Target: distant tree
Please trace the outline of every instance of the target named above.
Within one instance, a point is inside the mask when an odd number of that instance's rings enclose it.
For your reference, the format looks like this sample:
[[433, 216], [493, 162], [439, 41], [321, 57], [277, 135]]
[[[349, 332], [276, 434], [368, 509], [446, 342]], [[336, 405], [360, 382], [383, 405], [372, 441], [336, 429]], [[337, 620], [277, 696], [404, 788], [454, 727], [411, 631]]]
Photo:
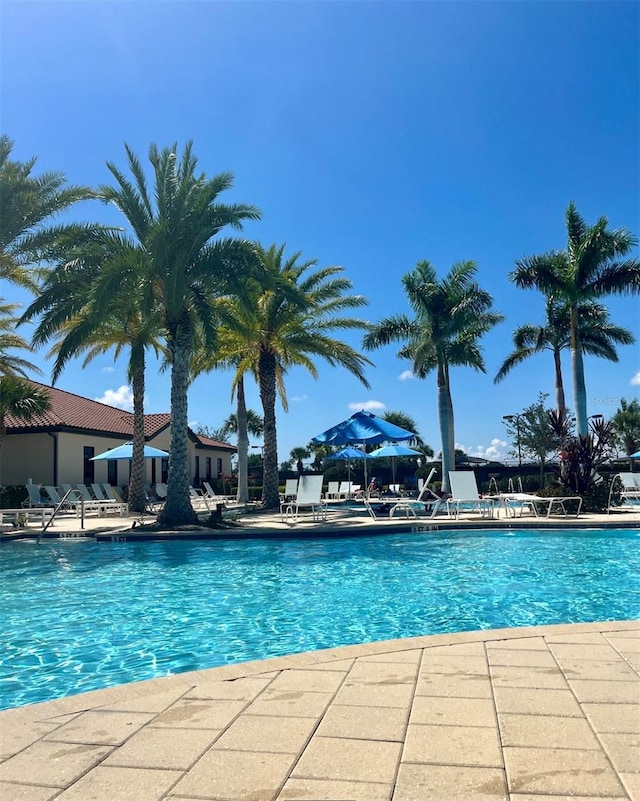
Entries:
[[545, 403], [548, 397], [548, 393], [539, 392], [537, 401], [520, 412], [516, 419], [505, 421], [508, 435], [520, 450], [523, 455], [537, 461], [540, 466], [540, 489], [544, 484], [544, 476], [545, 466], [550, 456], [556, 454], [560, 445], [560, 439], [551, 426], [549, 414], [552, 410], [545, 407]]
[[195, 427], [194, 431], [196, 434], [206, 437], [210, 439], [225, 443], [229, 443], [229, 438], [230, 434], [225, 424], [217, 428], [213, 428], [206, 425], [200, 424]]
[[293, 471], [293, 461], [291, 460], [286, 460], [281, 463], [279, 469], [280, 472], [289, 472]]
[[[621, 398], [619, 407], [616, 411], [611, 420], [616, 436], [615, 442], [616, 446], [623, 449], [625, 454], [629, 456], [640, 449], [640, 403], [636, 397], [629, 402], [625, 398]], [[633, 465], [630, 458], [630, 470]]]
[[299, 476], [303, 473], [303, 460], [310, 457], [310, 452], [307, 447], [302, 447], [298, 446], [293, 448], [290, 452], [291, 461], [296, 463], [296, 468]]
[[584, 349], [580, 334], [580, 305], [585, 302], [598, 301], [609, 295], [640, 294], [640, 260], [627, 256], [637, 243], [636, 237], [625, 229], [609, 230], [607, 218], [602, 217], [592, 226], [587, 225], [572, 201], [566, 211], [567, 247], [565, 251], [548, 253], [519, 260], [509, 278], [520, 288], [536, 288], [547, 297], [565, 306], [568, 310], [574, 396], [578, 435], [585, 437], [588, 431], [586, 392], [583, 357]]
[[425, 459], [431, 459], [434, 455], [434, 451], [429, 445], [425, 443], [420, 434], [414, 418], [408, 414], [400, 411], [387, 411], [382, 415], [383, 419], [408, 431], [414, 432], [416, 436], [411, 443], [411, 447], [419, 451]]

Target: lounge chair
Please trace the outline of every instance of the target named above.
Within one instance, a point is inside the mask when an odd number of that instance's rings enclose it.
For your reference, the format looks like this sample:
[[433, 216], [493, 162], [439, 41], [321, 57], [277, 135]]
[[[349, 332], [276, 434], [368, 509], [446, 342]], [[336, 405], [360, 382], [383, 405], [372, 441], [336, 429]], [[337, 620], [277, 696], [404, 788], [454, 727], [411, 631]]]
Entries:
[[100, 514], [106, 515], [110, 512], [116, 512], [123, 516], [127, 510], [127, 504], [103, 498], [102, 499], [92, 496], [87, 485], [78, 483], [76, 486], [81, 496], [85, 512], [90, 511], [96, 511]]
[[317, 476], [303, 475], [299, 478], [296, 498], [281, 506], [281, 519], [293, 522], [297, 521], [301, 510], [308, 509], [311, 511], [314, 521], [326, 520], [327, 508], [326, 502], [322, 498], [322, 494], [323, 476]]
[[327, 491], [325, 494], [325, 500], [335, 500], [339, 499], [340, 481], [329, 481]]
[[512, 493], [502, 493], [495, 497], [499, 504], [505, 509], [506, 513], [516, 517], [519, 508], [521, 517], [525, 508], [529, 508], [534, 513], [536, 517], [540, 517], [539, 506], [547, 519], [555, 512], [562, 513], [566, 518], [570, 513], [565, 505], [569, 502], [576, 505], [575, 517], [578, 517], [581, 511], [583, 499], [579, 496], [546, 497], [526, 493], [514, 492]]
[[404, 513], [406, 517], [412, 516], [416, 517], [421, 505], [423, 505], [425, 512], [428, 512], [431, 517], [435, 516], [445, 502], [431, 490], [428, 485], [436, 471], [433, 467], [430, 473], [426, 480], [422, 482], [417, 498], [404, 497], [399, 500], [389, 509], [389, 517], [391, 518], [400, 513]]
[[208, 501], [212, 501], [215, 503], [232, 503], [236, 501], [236, 495], [221, 495], [217, 494], [209, 482], [203, 480], [202, 485]]
[[285, 483], [285, 487], [283, 493], [281, 493], [280, 498], [281, 504], [286, 502], [294, 498], [297, 495], [298, 479], [286, 479]]
[[42, 496], [40, 486], [32, 483], [24, 485], [28, 495], [26, 499], [20, 504], [24, 508], [33, 508], [50, 507], [55, 505], [49, 498], [45, 498]]
[[628, 472], [622, 472], [613, 476], [610, 487], [608, 503], [608, 515], [612, 509], [611, 500], [614, 491], [619, 484], [620, 488], [620, 497], [622, 504], [627, 500], [633, 501], [640, 500], [640, 473]]
[[338, 493], [338, 498], [343, 499], [349, 499], [355, 494], [353, 482], [347, 481], [341, 481], [339, 486]]
[[447, 509], [450, 517], [459, 518], [461, 505], [467, 511], [479, 511], [482, 516], [493, 517], [494, 505], [494, 500], [490, 498], [482, 498], [478, 490], [476, 478], [474, 471], [449, 471], [450, 484], [452, 497], [447, 500]]

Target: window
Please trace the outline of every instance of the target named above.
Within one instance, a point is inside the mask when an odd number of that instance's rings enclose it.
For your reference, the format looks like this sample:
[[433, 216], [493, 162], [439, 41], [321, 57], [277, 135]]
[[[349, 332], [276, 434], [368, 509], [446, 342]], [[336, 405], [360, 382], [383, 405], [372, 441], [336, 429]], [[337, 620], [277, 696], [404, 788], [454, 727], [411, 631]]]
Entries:
[[194, 484], [195, 486], [199, 486], [200, 482], [200, 457], [195, 455], [195, 461]]
[[205, 476], [206, 480], [210, 480], [212, 477], [211, 468], [212, 470], [211, 457], [205, 457]]
[[156, 483], [156, 459], [154, 458], [150, 460], [151, 462], [151, 483], [154, 484]]
[[90, 446], [85, 446], [83, 449], [83, 483], [88, 485], [95, 481], [95, 464], [91, 460], [95, 454], [95, 448]]
[[113, 486], [118, 486], [117, 465], [118, 465], [117, 460], [107, 460], [107, 475], [108, 483]]
[[216, 470], [217, 476], [219, 479], [222, 475], [222, 459], [217, 457], [216, 462]]
[[167, 483], [168, 479], [169, 462], [167, 457], [163, 457], [161, 460], [161, 483]]

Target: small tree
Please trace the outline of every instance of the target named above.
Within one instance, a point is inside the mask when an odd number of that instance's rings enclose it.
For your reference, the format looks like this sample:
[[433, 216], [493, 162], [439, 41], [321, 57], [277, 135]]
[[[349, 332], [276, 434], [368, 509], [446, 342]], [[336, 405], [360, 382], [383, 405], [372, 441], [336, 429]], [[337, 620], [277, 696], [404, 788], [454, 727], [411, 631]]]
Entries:
[[[630, 402], [621, 397], [620, 406], [613, 416], [611, 420], [615, 434], [615, 446], [624, 450], [626, 456], [630, 456], [640, 449], [640, 403], [638, 399], [634, 399]], [[629, 467], [632, 469], [631, 458]]]
[[540, 466], [540, 488], [544, 487], [544, 474], [546, 462], [551, 454], [557, 453], [560, 443], [560, 439], [550, 424], [549, 414], [553, 410], [545, 408], [545, 402], [549, 394], [540, 392], [538, 396], [538, 400], [525, 409], [511, 420], [506, 420], [507, 434], [519, 447], [521, 454], [538, 462]]

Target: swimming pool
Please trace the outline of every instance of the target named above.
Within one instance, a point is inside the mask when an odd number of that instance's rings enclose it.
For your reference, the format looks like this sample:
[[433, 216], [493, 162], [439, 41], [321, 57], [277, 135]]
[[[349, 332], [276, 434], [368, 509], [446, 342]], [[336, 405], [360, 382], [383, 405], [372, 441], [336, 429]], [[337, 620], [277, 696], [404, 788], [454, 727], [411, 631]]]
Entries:
[[514, 626], [640, 618], [640, 532], [628, 530], [534, 531], [445, 532], [328, 539], [197, 542], [172, 541], [101, 545], [75, 541], [17, 541], [0, 547], [2, 630], [0, 649], [0, 709], [121, 683], [235, 662], [346, 644], [426, 634]]

